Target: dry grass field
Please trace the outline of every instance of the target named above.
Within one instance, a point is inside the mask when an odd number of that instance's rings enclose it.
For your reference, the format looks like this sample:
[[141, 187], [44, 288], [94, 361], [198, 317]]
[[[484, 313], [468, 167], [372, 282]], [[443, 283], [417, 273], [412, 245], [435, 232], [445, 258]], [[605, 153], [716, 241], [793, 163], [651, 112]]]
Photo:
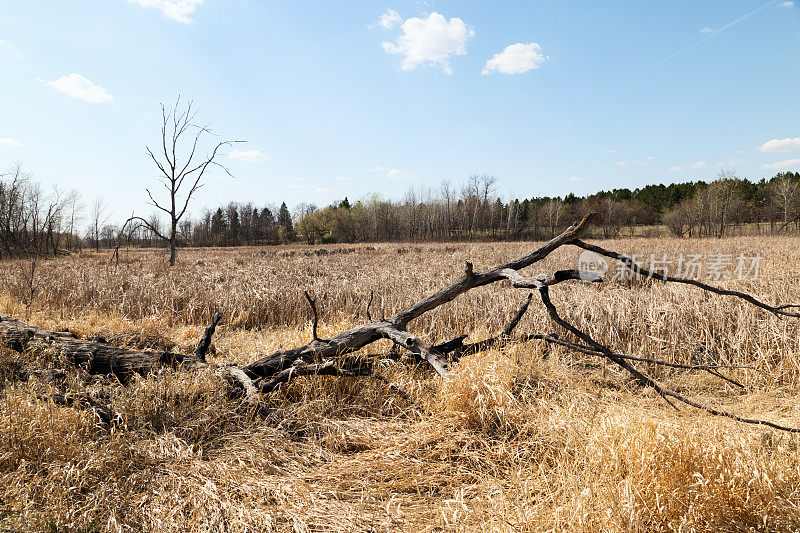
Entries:
[[[0, 531], [538, 531], [783, 531], [800, 529], [800, 436], [737, 423], [682, 406], [680, 412], [609, 364], [537, 340], [517, 341], [463, 359], [448, 379], [402, 361], [385, 364], [381, 375], [411, 396], [412, 403], [375, 378], [303, 377], [269, 396], [272, 414], [263, 418], [229, 397], [212, 368], [307, 342], [311, 335], [310, 311], [302, 290], [317, 297], [322, 338], [363, 321], [370, 291], [374, 291], [373, 317], [394, 312], [462, 275], [465, 259], [481, 270], [533, 250], [532, 243], [406, 244], [182, 250], [173, 270], [160, 250], [123, 251], [116, 271], [105, 252], [40, 261], [31, 280], [19, 262], [0, 263], [0, 311], [52, 330], [68, 329], [81, 337], [99, 336], [122, 346], [190, 351], [215, 311], [223, 313], [210, 368], [195, 373], [164, 369], [125, 385], [71, 369], [51, 354], [0, 351]], [[780, 319], [737, 299], [706, 294], [692, 287], [648, 281], [566, 282], [550, 289], [562, 316], [620, 352], [684, 363], [722, 363], [757, 367], [726, 372], [746, 386], [743, 390], [705, 373], [640, 365], [663, 383], [698, 402], [800, 428], [800, 319]], [[800, 303], [800, 240], [792, 238], [740, 237], [718, 240], [641, 239], [606, 241], [602, 246], [641, 257], [696, 253], [761, 254], [758, 280], [722, 279], [718, 285], [750, 292], [767, 303]], [[473, 290], [411, 324], [416, 334], [436, 342], [467, 332], [474, 341], [499, 332], [528, 294], [504, 282]], [[92, 413], [35, 399], [37, 394], [81, 389], [106, 398], [124, 419], [110, 429], [98, 426]], [[563, 334], [536, 298], [517, 332]], [[580, 250], [567, 245], [530, 269], [534, 273], [576, 267]], [[50, 367], [67, 370], [54, 380], [41, 380], [30, 369]]]

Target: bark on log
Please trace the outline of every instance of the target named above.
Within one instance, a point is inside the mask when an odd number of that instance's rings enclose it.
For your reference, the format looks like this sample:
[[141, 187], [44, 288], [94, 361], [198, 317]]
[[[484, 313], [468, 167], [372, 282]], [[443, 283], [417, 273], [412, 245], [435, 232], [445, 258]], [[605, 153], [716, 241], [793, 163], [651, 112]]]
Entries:
[[0, 314], [0, 343], [13, 350], [21, 352], [31, 349], [43, 350], [50, 349], [63, 356], [71, 363], [91, 374], [113, 375], [125, 382], [134, 374], [145, 376], [156, 366], [182, 366], [190, 368], [206, 364], [195, 354], [187, 355], [169, 352], [156, 352], [138, 351], [117, 347], [107, 343], [78, 339], [69, 333], [55, 332], [25, 323], [6, 315]]

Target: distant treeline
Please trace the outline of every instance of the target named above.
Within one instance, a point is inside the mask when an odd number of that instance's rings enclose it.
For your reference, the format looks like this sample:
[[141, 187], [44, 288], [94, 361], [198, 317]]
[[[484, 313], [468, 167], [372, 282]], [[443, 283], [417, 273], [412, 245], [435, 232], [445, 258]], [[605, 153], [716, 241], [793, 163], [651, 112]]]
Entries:
[[[491, 175], [471, 176], [455, 187], [446, 182], [435, 188], [410, 188], [401, 199], [392, 200], [373, 194], [352, 202], [347, 198], [321, 208], [312, 204], [299, 204], [292, 213], [285, 203], [259, 206], [232, 202], [180, 222], [179, 231], [182, 246], [231, 246], [291, 243], [330, 243], [406, 241], [536, 240], [549, 238], [589, 211], [597, 213], [596, 223], [605, 238], [634, 233], [638, 227], [665, 226], [675, 235], [689, 237], [723, 236], [738, 233], [744, 224], [759, 223], [762, 230], [772, 233], [800, 232], [800, 173], [787, 172], [755, 182], [722, 171], [715, 180], [653, 185], [635, 189], [619, 188], [586, 196], [544, 197], [504, 200], [496, 193], [497, 180]], [[142, 225], [109, 225], [110, 211], [98, 197], [87, 208], [76, 191], [65, 192], [57, 189], [45, 193], [32, 178], [17, 168], [0, 176], [0, 259], [35, 254], [52, 254], [89, 248], [128, 246], [163, 246], [163, 241]], [[148, 220], [157, 231], [166, 224], [154, 214]]]
[[373, 194], [352, 203], [347, 197], [323, 208], [310, 204], [299, 204], [291, 217], [285, 203], [276, 208], [233, 203], [205, 213], [181, 229], [195, 246], [217, 246], [300, 242], [309, 244], [332, 243], [398, 241], [535, 240], [548, 238], [589, 211], [597, 212], [596, 222], [605, 238], [619, 236], [623, 230], [644, 226], [664, 225], [675, 235], [688, 237], [723, 236], [748, 223], [767, 223], [771, 233], [797, 231], [800, 223], [800, 173], [787, 172], [755, 182], [722, 172], [712, 183], [702, 181], [653, 185], [633, 190], [625, 188], [603, 191], [584, 197], [569, 194], [565, 197], [536, 197], [504, 201], [495, 193], [496, 181], [493, 176], [471, 176], [461, 186], [453, 187], [446, 182], [434, 189], [410, 188], [400, 200], [389, 200]]

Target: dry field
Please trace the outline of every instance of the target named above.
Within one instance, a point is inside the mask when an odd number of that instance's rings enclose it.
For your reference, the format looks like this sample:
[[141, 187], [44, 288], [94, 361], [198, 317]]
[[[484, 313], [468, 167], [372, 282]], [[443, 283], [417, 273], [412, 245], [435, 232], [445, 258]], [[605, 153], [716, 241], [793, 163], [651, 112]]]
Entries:
[[[608, 364], [536, 341], [516, 342], [463, 359], [450, 379], [404, 362], [387, 363], [382, 375], [412, 397], [411, 403], [374, 378], [301, 377], [268, 398], [273, 413], [264, 419], [228, 397], [213, 367], [304, 343], [310, 339], [310, 312], [302, 290], [317, 296], [323, 338], [363, 321], [370, 291], [374, 291], [373, 317], [394, 312], [461, 275], [465, 259], [484, 269], [528, 252], [532, 243], [338, 246], [181, 250], [176, 267], [169, 270], [163, 251], [123, 251], [116, 272], [106, 253], [57, 258], [38, 263], [31, 286], [19, 262], [0, 263], [0, 311], [41, 326], [138, 348], [191, 350], [215, 310], [224, 313], [211, 368], [197, 373], [163, 370], [125, 386], [71, 369], [51, 354], [0, 351], [0, 531], [423, 531], [476, 530], [499, 531], [783, 531], [800, 529], [800, 437], [715, 417], [682, 405], [679, 411]], [[609, 281], [601, 284], [561, 283], [550, 294], [563, 316], [620, 352], [684, 363], [724, 363], [757, 367], [727, 372], [747, 387], [744, 391], [706, 373], [641, 366], [667, 385], [697, 401], [800, 428], [800, 319], [779, 319], [740, 300], [706, 294], [694, 288], [651, 281]], [[761, 254], [758, 280], [723, 280], [719, 285], [748, 291], [766, 302], [800, 303], [800, 239], [739, 237], [721, 240], [607, 240], [602, 246], [629, 254]], [[497, 334], [528, 294], [500, 283], [474, 290], [411, 324], [417, 334], [438, 342], [466, 332], [472, 341]], [[97, 426], [93, 414], [36, 400], [36, 393], [81, 389], [105, 396], [125, 418], [110, 430]], [[517, 332], [561, 333], [536, 298]], [[579, 249], [566, 246], [532, 268], [532, 273], [577, 267]], [[30, 372], [47, 366], [68, 371], [48, 381]]]

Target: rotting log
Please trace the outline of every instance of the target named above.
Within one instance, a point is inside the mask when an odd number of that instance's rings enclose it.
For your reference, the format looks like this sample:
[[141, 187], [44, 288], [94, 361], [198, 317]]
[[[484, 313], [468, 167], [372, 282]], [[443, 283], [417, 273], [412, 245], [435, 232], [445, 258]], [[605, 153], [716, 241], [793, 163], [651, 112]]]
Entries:
[[205, 356], [210, 344], [210, 336], [207, 344], [202, 343], [194, 353], [188, 355], [170, 352], [138, 351], [119, 347], [103, 342], [80, 339], [67, 332], [55, 332], [26, 323], [0, 313], [0, 343], [9, 348], [18, 352], [52, 350], [75, 366], [84, 370], [90, 374], [113, 375], [125, 382], [134, 374], [145, 376], [155, 367], [166, 366], [193, 368], [205, 365]]

